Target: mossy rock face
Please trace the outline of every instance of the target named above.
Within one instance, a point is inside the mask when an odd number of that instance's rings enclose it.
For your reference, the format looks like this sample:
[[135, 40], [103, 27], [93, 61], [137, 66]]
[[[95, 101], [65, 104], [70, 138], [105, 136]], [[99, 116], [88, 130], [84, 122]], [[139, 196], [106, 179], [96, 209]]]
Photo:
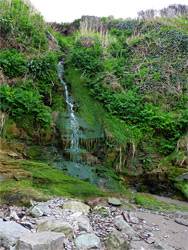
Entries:
[[6, 136], [8, 136], [12, 138], [23, 139], [28, 139], [29, 137], [27, 133], [23, 128], [20, 128], [16, 125], [18, 124], [13, 123], [9, 123], [9, 121], [7, 125], [5, 125], [4, 131], [3, 129], [3, 134]]
[[26, 149], [26, 144], [21, 142], [14, 141], [9, 139], [7, 139], [0, 137], [0, 146], [1, 154], [1, 158], [4, 156], [2, 155], [6, 156], [10, 156], [18, 158], [23, 158], [25, 147]]
[[43, 201], [49, 199], [53, 196], [62, 196], [76, 198], [81, 199], [85, 199], [92, 196], [107, 196], [106, 193], [95, 188], [95, 187], [88, 183], [75, 178], [72, 178], [68, 176], [61, 171], [56, 170], [52, 168], [48, 165], [40, 162], [34, 162], [26, 160], [15, 160], [8, 158], [2, 160], [0, 166], [1, 176], [0, 180], [1, 184], [0, 187], [0, 191], [1, 201], [8, 204], [23, 205], [30, 205], [30, 200]]
[[9, 188], [6, 190], [0, 192], [1, 194], [1, 201], [9, 205], [26, 206], [28, 206], [27, 207], [31, 205], [31, 200], [40, 201], [46, 201], [52, 197], [50, 196], [45, 195], [38, 191], [33, 189], [32, 187], [18, 186], [14, 186], [10, 188]]
[[175, 188], [176, 188], [182, 192], [188, 202], [188, 181], [186, 180], [184, 180], [180, 182], [174, 184]]
[[42, 150], [41, 146], [33, 145], [34, 146], [30, 146], [28, 149], [27, 151], [26, 149], [25, 155], [30, 159], [38, 159], [42, 154]]

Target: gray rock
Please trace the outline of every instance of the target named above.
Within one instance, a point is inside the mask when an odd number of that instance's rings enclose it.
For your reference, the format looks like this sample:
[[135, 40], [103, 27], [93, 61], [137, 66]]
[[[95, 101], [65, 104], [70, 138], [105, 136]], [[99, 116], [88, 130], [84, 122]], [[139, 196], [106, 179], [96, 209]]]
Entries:
[[79, 216], [76, 220], [77, 225], [78, 223], [79, 228], [81, 231], [92, 232], [92, 228], [90, 224], [90, 221], [88, 217], [84, 215]]
[[16, 246], [16, 250], [59, 250], [64, 250], [64, 242], [65, 236], [63, 233], [51, 232], [40, 232], [38, 233], [25, 233], [21, 235]]
[[122, 205], [121, 201], [119, 199], [113, 198], [108, 198], [108, 203], [115, 206], [119, 206]]
[[75, 201], [69, 201], [63, 204], [63, 209], [65, 209], [75, 212], [89, 213], [90, 211], [90, 207], [87, 205], [81, 202]]
[[176, 218], [175, 221], [177, 223], [188, 227], [188, 220], [186, 219]]
[[135, 237], [139, 235], [129, 226], [129, 225], [124, 219], [122, 215], [118, 216], [116, 216], [114, 220], [114, 224], [117, 228], [121, 230], [127, 234], [131, 237]]
[[137, 217], [135, 213], [131, 212], [129, 214], [129, 222], [134, 224], [138, 224], [139, 223], [139, 219]]
[[45, 231], [62, 232], [64, 233], [66, 237], [71, 238], [73, 234], [73, 228], [69, 223], [64, 221], [65, 220], [59, 219], [61, 220], [50, 219], [40, 224], [37, 230], [39, 232]]
[[41, 217], [39, 216], [47, 215], [51, 213], [51, 209], [46, 205], [41, 203], [42, 204], [38, 204], [33, 206], [28, 209], [28, 213], [32, 216], [36, 218]]
[[104, 217], [109, 217], [110, 215], [110, 210], [106, 207], [102, 206], [98, 206], [93, 209], [93, 213], [98, 214]]
[[11, 246], [15, 245], [17, 241], [21, 234], [25, 232], [29, 232], [29, 230], [23, 227], [19, 224], [15, 222], [11, 221], [7, 221], [9, 222], [0, 222], [0, 242], [2, 242], [6, 244]]
[[188, 174], [186, 173], [182, 174], [182, 175], [175, 178], [176, 181], [179, 182], [183, 181], [184, 180], [188, 180]]
[[154, 244], [153, 245], [153, 249], [168, 250], [172, 250], [175, 248], [172, 248], [168, 246], [167, 246], [158, 240], [155, 240]]
[[85, 234], [77, 237], [75, 241], [75, 244], [78, 249], [86, 249], [95, 248], [99, 248], [101, 244], [100, 242], [100, 238], [95, 235], [96, 234], [90, 233], [92, 234]]
[[136, 211], [136, 206], [127, 202], [123, 201], [122, 202], [121, 209], [131, 211]]
[[125, 238], [119, 231], [115, 230], [111, 232], [108, 235], [108, 237], [105, 243], [105, 244], [109, 250], [126, 250], [130, 249], [130, 247]]

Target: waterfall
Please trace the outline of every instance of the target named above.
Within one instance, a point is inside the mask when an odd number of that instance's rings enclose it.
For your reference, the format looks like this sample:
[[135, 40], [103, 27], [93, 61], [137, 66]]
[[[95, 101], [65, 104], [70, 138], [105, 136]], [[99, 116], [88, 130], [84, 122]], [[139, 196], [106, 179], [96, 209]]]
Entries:
[[75, 114], [74, 109], [73, 99], [70, 95], [68, 89], [67, 83], [64, 81], [62, 77], [64, 72], [64, 62], [59, 62], [58, 67], [58, 74], [61, 82], [64, 87], [65, 91], [65, 97], [67, 105], [68, 110], [70, 114], [70, 148], [66, 151], [69, 151], [72, 157], [72, 161], [74, 162], [78, 162], [80, 161], [80, 157], [79, 140], [79, 125], [78, 120]]

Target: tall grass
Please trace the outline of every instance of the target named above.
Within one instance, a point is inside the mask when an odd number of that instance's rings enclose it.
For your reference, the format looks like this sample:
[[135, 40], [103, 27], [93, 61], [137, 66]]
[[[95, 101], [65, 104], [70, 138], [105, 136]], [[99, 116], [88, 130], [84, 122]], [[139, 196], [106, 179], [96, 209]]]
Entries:
[[85, 37], [92, 37], [96, 38], [100, 41], [103, 48], [107, 48], [109, 44], [116, 40], [116, 37], [110, 35], [109, 30], [105, 25], [105, 23], [100, 20], [101, 19], [95, 18], [91, 19], [90, 17], [85, 17], [84, 19], [80, 21], [80, 26], [79, 31], [76, 36], [76, 39], [79, 39]]

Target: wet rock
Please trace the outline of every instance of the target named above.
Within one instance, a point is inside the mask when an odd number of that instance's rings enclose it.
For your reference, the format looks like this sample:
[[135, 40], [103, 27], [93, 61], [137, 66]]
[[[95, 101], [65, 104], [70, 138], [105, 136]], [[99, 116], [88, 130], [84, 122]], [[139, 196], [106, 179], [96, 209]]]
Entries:
[[9, 222], [0, 222], [0, 242], [6, 243], [6, 244], [11, 246], [15, 245], [18, 239], [22, 233], [29, 232], [29, 230], [28, 230], [17, 223], [12, 221], [7, 221]]
[[175, 221], [177, 223], [188, 227], [188, 219], [186, 219], [176, 218]]
[[59, 220], [50, 219], [40, 224], [37, 230], [38, 232], [47, 231], [60, 232], [64, 233], [66, 237], [71, 238], [73, 234], [73, 227], [68, 223], [61, 219]]
[[137, 237], [138, 235], [129, 225], [124, 219], [122, 215], [118, 216], [116, 216], [114, 220], [114, 225], [120, 230], [124, 232], [130, 236], [131, 237]]
[[115, 206], [121, 206], [122, 204], [120, 200], [115, 198], [108, 198], [108, 203]]
[[64, 242], [65, 236], [63, 233], [51, 232], [40, 232], [38, 233], [25, 233], [21, 235], [16, 246], [16, 250], [42, 250], [46, 249], [53, 250], [64, 250]]
[[85, 234], [77, 237], [75, 241], [75, 244], [78, 249], [86, 249], [95, 248], [99, 248], [101, 244], [100, 242], [100, 238], [95, 235], [96, 234], [90, 233], [92, 234]]
[[108, 234], [108, 237], [105, 244], [109, 250], [126, 250], [130, 249], [130, 247], [126, 239], [119, 231], [115, 230], [114, 230]]
[[110, 210], [107, 208], [102, 206], [98, 206], [93, 209], [93, 213], [96, 214], [100, 215], [104, 217], [109, 217], [110, 215]]
[[36, 218], [40, 217], [41, 216], [50, 214], [51, 212], [50, 208], [46, 205], [41, 203], [42, 204], [38, 204], [33, 206], [28, 209], [28, 213], [32, 216]]
[[63, 204], [63, 209], [65, 209], [75, 212], [89, 213], [90, 211], [90, 207], [87, 205], [81, 202], [75, 201], [69, 201]]

